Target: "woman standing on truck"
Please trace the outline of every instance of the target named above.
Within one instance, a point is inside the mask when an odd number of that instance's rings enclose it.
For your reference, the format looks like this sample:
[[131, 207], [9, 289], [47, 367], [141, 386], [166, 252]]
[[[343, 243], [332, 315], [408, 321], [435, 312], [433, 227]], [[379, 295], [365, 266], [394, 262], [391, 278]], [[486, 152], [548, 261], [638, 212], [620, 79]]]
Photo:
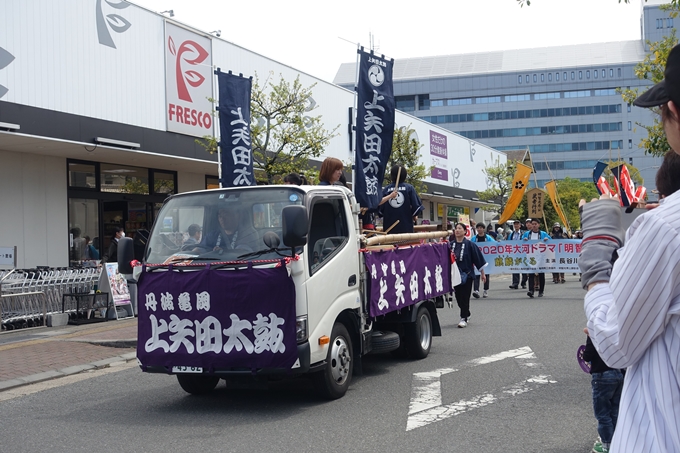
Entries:
[[320, 169], [319, 178], [319, 185], [332, 185], [340, 180], [343, 173], [344, 166], [341, 160], [331, 157], [327, 157], [323, 162]]
[[457, 303], [460, 309], [460, 321], [458, 325], [459, 328], [467, 327], [470, 316], [469, 304], [474, 280], [474, 266], [480, 271], [480, 275], [481, 282], [485, 282], [486, 276], [483, 268], [486, 264], [484, 257], [476, 244], [465, 238], [466, 229], [466, 225], [462, 223], [456, 223], [454, 231], [454, 238], [450, 243], [451, 249], [454, 254], [461, 277], [461, 283], [453, 288]]

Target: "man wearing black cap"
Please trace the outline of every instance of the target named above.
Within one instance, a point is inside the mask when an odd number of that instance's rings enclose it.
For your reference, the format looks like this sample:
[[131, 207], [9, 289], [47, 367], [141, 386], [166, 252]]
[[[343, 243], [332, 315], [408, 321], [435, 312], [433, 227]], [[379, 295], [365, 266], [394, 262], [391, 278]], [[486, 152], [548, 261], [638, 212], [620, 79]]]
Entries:
[[[523, 232], [521, 230], [521, 222], [518, 220], [513, 220], [513, 230], [508, 236], [506, 240], [511, 241], [520, 241], [522, 237]], [[520, 273], [512, 273], [512, 284], [508, 287], [511, 289], [518, 289], [518, 285], [520, 284]], [[524, 289], [526, 283], [525, 279], [522, 284]]]
[[[579, 264], [582, 274], [582, 285], [587, 291], [584, 303], [588, 332], [593, 344], [603, 360], [611, 368], [627, 368], [620, 400], [618, 417], [610, 447], [603, 438], [602, 445], [618, 453], [649, 452], [680, 452], [680, 357], [677, 352], [680, 341], [680, 205], [680, 191], [661, 200], [657, 207], [634, 221], [627, 231], [623, 227], [619, 200], [605, 195], [589, 204], [582, 200], [579, 204], [583, 234]], [[639, 97], [633, 104], [642, 107], [660, 107], [664, 130], [671, 149], [680, 155], [680, 46], [675, 46], [669, 53], [665, 71], [665, 78]]]

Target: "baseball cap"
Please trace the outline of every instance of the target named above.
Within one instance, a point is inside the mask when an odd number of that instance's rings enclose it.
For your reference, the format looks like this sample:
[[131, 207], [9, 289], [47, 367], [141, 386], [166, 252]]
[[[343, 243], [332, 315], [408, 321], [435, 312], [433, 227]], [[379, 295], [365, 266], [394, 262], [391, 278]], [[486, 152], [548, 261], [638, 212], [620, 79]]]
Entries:
[[518, 220], [514, 220], [513, 223], [513, 224], [517, 224], [522, 223]]
[[671, 100], [680, 107], [680, 45], [676, 45], [670, 52], [668, 57], [664, 74], [664, 80], [658, 83], [638, 97], [633, 103], [635, 106], [648, 108], [660, 106]]
[[556, 222], [556, 223], [553, 224], [553, 227], [558, 227], [562, 226], [560, 224]]
[[525, 221], [525, 223], [531, 222], [533, 220], [531, 218], [527, 218]]

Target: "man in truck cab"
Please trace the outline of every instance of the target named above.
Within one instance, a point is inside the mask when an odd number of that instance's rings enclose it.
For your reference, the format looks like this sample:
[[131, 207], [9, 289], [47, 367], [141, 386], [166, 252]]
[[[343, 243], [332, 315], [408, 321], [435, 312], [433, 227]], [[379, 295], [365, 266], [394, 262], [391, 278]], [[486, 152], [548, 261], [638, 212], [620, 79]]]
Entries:
[[218, 214], [218, 221], [219, 227], [215, 230], [205, 235], [204, 241], [199, 247], [214, 251], [220, 253], [226, 250], [243, 250], [243, 253], [255, 251], [261, 248], [257, 231], [248, 223], [248, 218], [242, 214], [241, 209], [235, 206], [219, 207]]

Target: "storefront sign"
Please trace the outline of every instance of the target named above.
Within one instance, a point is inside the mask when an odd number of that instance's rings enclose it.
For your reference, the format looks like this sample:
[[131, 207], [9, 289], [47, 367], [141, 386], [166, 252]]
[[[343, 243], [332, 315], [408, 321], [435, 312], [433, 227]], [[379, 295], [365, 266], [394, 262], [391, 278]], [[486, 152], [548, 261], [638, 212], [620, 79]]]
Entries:
[[106, 263], [106, 271], [111, 294], [114, 305], [125, 305], [130, 304], [131, 300], [127, 281], [123, 275], [118, 272], [118, 263]]
[[204, 37], [166, 22], [165, 49], [166, 115], [167, 130], [173, 132], [199, 137], [213, 134], [213, 107], [208, 98], [213, 98], [213, 71], [212, 66], [211, 43], [210, 39]]
[[430, 130], [430, 155], [432, 168], [431, 173], [432, 178], [444, 181], [448, 181], [448, 155], [447, 136]]
[[7, 266], [16, 267], [16, 246], [12, 246], [8, 247], [0, 246], [0, 265]]

